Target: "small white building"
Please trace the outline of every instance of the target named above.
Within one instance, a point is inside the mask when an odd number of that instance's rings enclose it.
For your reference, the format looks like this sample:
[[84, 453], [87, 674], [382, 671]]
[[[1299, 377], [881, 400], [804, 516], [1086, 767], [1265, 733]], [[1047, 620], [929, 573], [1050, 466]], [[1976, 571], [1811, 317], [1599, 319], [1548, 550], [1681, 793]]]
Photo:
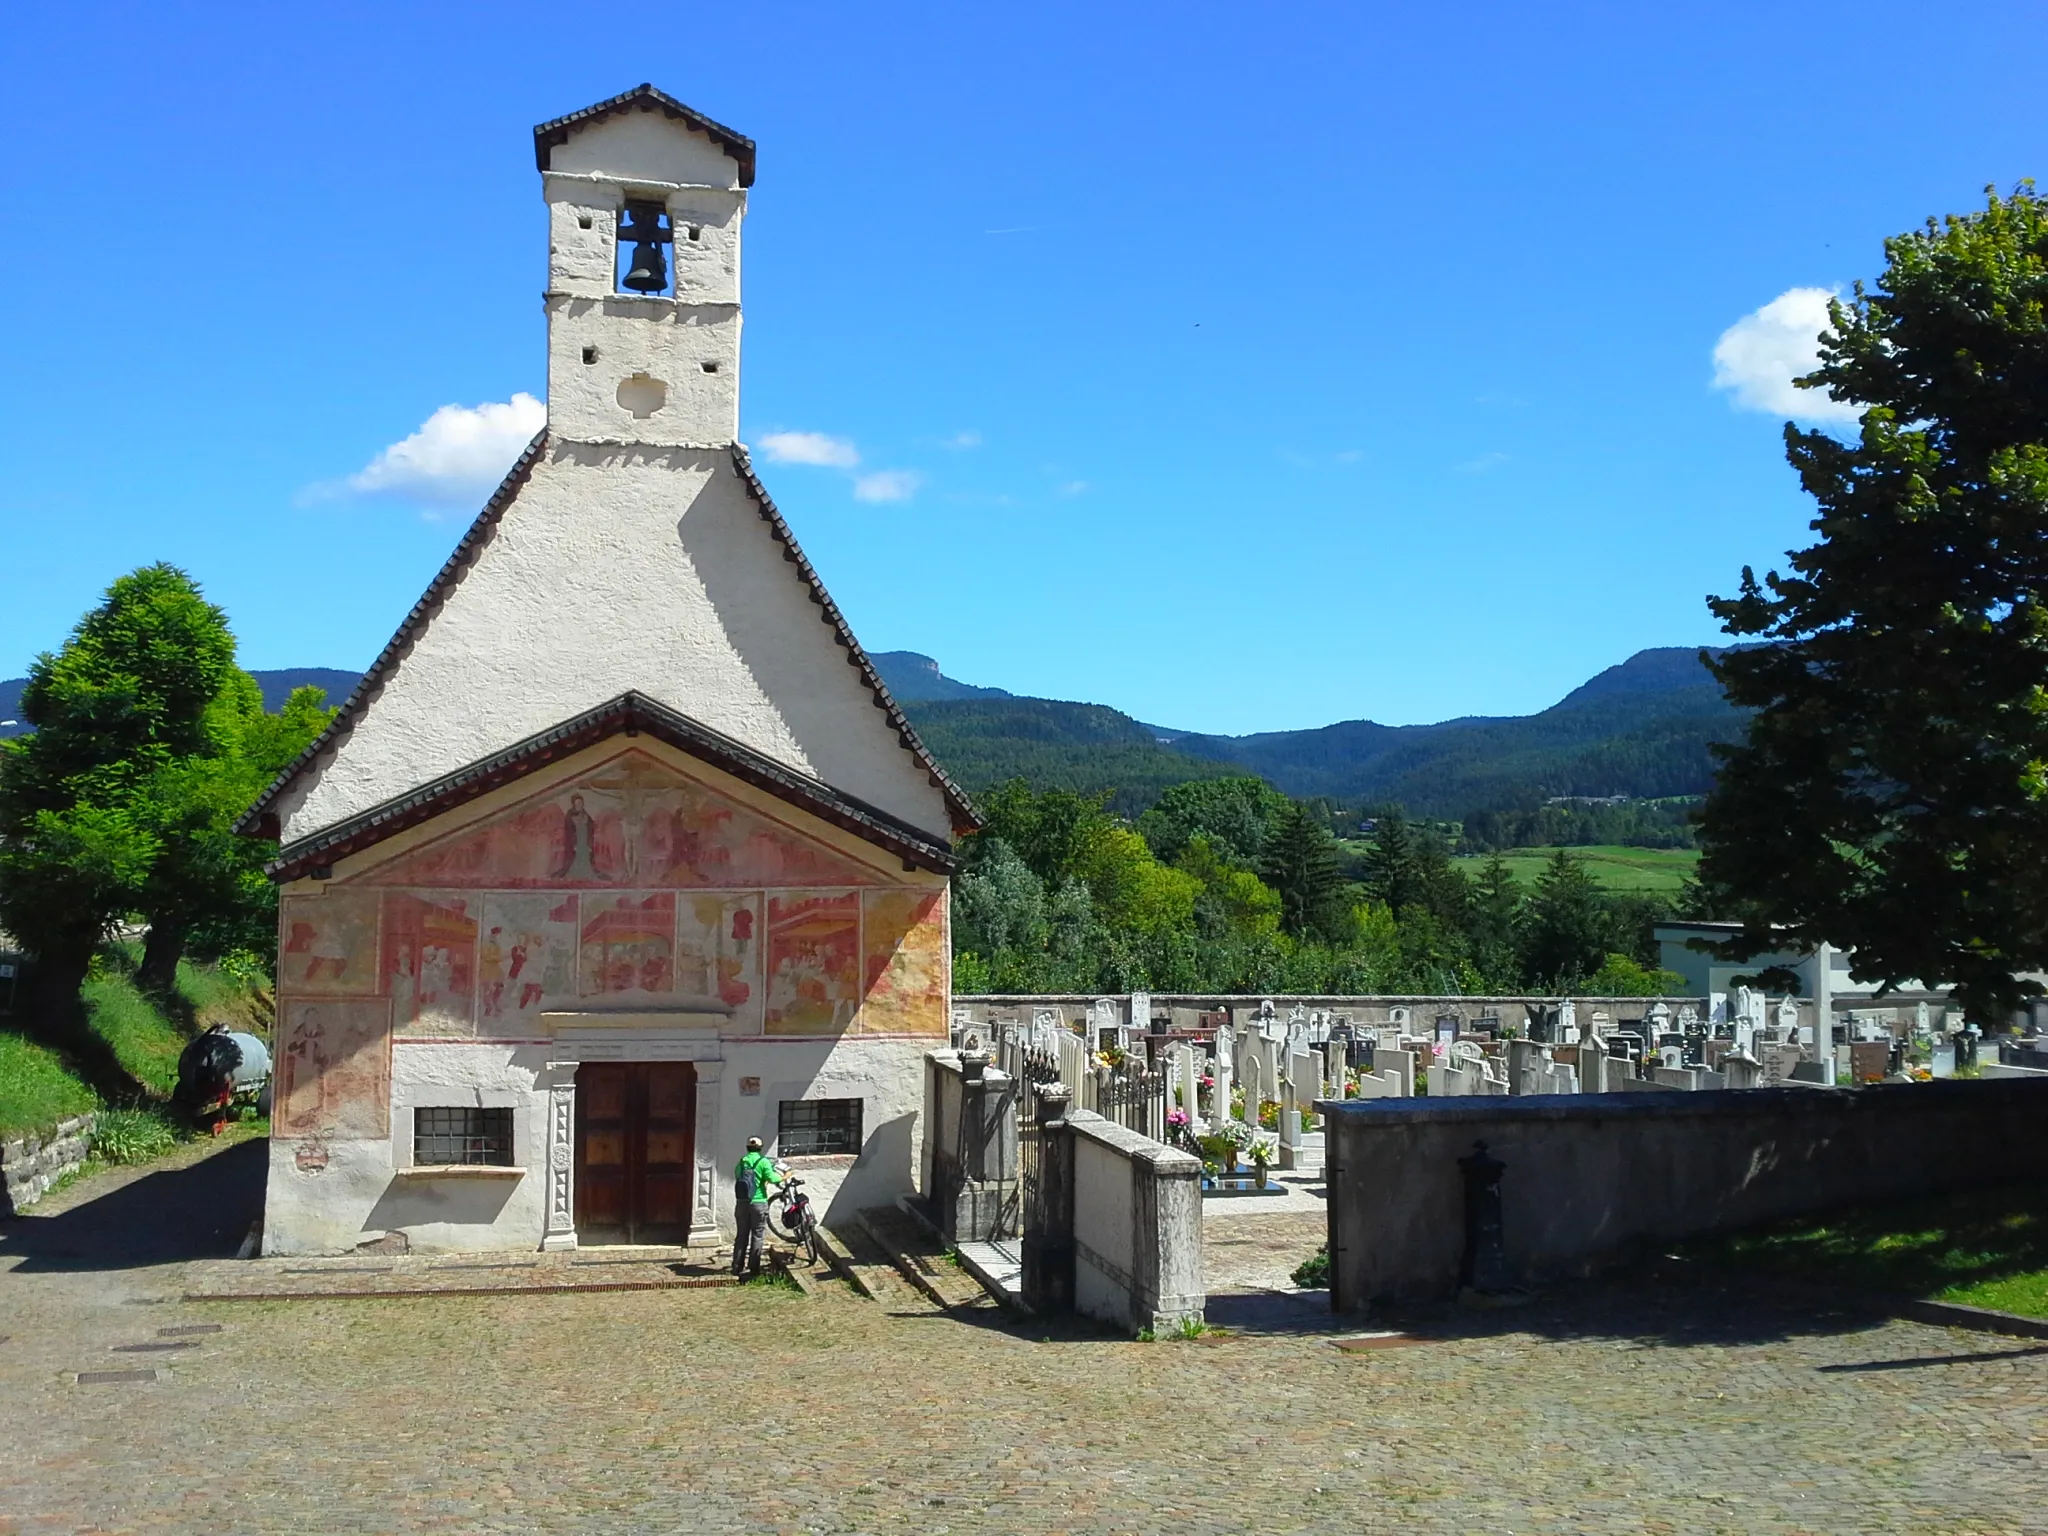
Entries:
[[645, 85], [534, 130], [548, 218], [548, 419], [320, 740], [264, 794], [243, 828], [281, 840], [277, 1080], [263, 1248], [267, 1254], [337, 1253], [394, 1232], [425, 1250], [717, 1241], [731, 1225], [729, 1172], [751, 1134], [802, 1164], [829, 1201], [884, 1203], [913, 1185], [924, 1051], [948, 1034], [950, 835], [973, 825], [973, 810], [919, 743], [771, 501], [738, 441], [741, 228], [756, 159], [752, 142]]

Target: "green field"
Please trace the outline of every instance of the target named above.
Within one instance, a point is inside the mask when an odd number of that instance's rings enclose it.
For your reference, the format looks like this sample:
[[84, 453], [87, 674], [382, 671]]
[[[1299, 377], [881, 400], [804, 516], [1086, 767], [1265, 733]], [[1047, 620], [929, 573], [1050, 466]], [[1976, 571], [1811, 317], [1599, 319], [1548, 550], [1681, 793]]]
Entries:
[[[1617, 892], [1675, 895], [1694, 872], [1700, 855], [1697, 849], [1653, 849], [1607, 845], [1569, 848], [1568, 852], [1604, 887]], [[1500, 855], [1518, 882], [1530, 885], [1555, 855], [1556, 849], [1516, 849]], [[1488, 856], [1462, 856], [1453, 860], [1469, 876], [1477, 876]]]

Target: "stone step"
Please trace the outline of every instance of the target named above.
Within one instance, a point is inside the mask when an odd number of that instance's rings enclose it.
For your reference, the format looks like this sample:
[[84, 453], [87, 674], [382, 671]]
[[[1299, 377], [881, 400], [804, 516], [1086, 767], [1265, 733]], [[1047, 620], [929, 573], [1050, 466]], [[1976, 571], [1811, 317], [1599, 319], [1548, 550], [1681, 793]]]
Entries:
[[899, 1207], [868, 1207], [858, 1212], [860, 1224], [885, 1251], [900, 1274], [937, 1305], [948, 1308], [975, 1306], [988, 1298], [980, 1282], [949, 1256], [944, 1243], [922, 1223]]
[[887, 1250], [857, 1221], [842, 1228], [819, 1228], [829, 1265], [856, 1291], [893, 1312], [930, 1314], [940, 1310], [927, 1293], [909, 1284], [897, 1270]]

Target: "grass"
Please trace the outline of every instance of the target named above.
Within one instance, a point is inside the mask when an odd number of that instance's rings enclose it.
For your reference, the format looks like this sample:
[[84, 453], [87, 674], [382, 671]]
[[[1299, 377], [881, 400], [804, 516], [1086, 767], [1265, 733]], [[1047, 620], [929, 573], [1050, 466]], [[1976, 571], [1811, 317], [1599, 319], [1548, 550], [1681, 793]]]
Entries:
[[90, 1090], [67, 1071], [60, 1057], [49, 1049], [12, 1032], [0, 1031], [0, 1134], [11, 1135], [49, 1130], [62, 1120], [91, 1111], [98, 1103]]
[[93, 1032], [105, 1040], [123, 1069], [147, 1090], [160, 1097], [168, 1095], [176, 1083], [178, 1059], [189, 1037], [178, 1030], [156, 1005], [139, 991], [131, 977], [111, 966], [96, 966], [81, 990]]
[[1794, 1279], [1993, 1309], [2033, 1317], [2048, 1317], [2048, 1188], [2037, 1183], [2012, 1185], [1837, 1213], [1824, 1219], [1787, 1222], [1695, 1246], [1698, 1255]]
[[213, 967], [180, 962], [175, 996], [160, 1002], [139, 991], [132, 977], [140, 946], [110, 945], [97, 959], [81, 991], [86, 1035], [58, 1037], [58, 1050], [14, 1030], [0, 1027], [0, 1133], [16, 1134], [49, 1129], [63, 1119], [102, 1107], [90, 1083], [97, 1080], [110, 1103], [125, 1105], [139, 1099], [139, 1111], [154, 1119], [153, 1106], [168, 1097], [175, 1084], [179, 1057], [192, 1035], [214, 1022], [265, 1036], [269, 1035], [269, 979], [259, 973], [231, 976]]
[[[1617, 892], [1675, 895], [1695, 872], [1700, 855], [1697, 849], [1655, 849], [1610, 845], [1596, 845], [1567, 849], [1571, 856], [1581, 862], [1589, 874], [1606, 889]], [[1512, 849], [1500, 856], [1519, 885], [1532, 885], [1556, 854], [1555, 848]], [[1491, 855], [1465, 855], [1452, 860], [1469, 876], [1476, 876]]]

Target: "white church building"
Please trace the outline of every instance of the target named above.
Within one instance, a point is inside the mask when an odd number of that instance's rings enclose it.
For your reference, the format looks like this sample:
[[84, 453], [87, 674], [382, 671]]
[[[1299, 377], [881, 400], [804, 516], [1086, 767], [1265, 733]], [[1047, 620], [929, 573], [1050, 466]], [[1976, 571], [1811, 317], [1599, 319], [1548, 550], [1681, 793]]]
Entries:
[[278, 1065], [262, 1251], [334, 1254], [397, 1233], [420, 1251], [631, 1243], [717, 1245], [731, 1226], [730, 1171], [750, 1135], [797, 1163], [829, 1201], [881, 1204], [910, 1189], [918, 1159], [923, 1054], [948, 1032], [951, 836], [974, 825], [973, 809], [920, 744], [762, 486], [738, 437], [741, 229], [756, 165], [754, 143], [647, 85], [534, 130], [548, 221], [548, 418], [322, 737], [263, 794], [243, 830], [279, 839]]

